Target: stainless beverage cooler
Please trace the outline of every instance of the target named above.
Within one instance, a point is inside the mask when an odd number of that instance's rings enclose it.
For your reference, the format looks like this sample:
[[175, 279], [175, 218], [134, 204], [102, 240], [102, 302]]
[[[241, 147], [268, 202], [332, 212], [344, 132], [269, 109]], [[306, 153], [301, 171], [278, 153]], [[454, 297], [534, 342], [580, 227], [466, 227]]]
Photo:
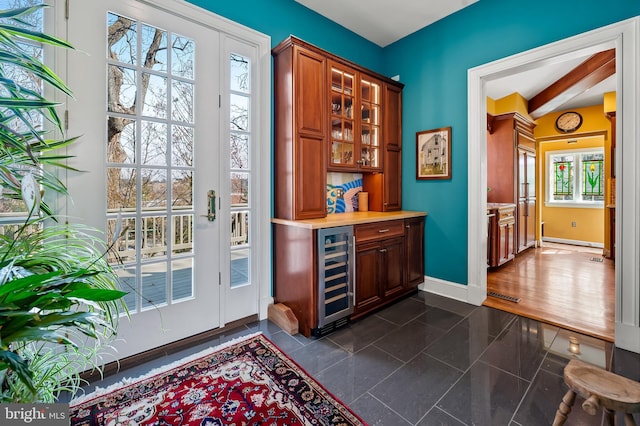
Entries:
[[326, 228], [318, 230], [317, 238], [318, 250], [318, 328], [314, 330], [314, 335], [323, 335], [335, 329], [348, 323], [350, 315], [353, 311], [354, 291], [354, 270], [355, 266], [353, 238], [353, 226], [343, 226], [342, 227]]

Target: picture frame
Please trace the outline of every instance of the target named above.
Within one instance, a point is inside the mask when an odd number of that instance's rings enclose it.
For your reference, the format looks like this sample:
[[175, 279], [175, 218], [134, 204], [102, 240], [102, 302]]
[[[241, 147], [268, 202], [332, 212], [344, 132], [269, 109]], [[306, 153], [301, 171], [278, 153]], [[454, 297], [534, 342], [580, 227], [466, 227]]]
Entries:
[[442, 179], [451, 179], [451, 127], [440, 128], [422, 131], [416, 133], [416, 180]]

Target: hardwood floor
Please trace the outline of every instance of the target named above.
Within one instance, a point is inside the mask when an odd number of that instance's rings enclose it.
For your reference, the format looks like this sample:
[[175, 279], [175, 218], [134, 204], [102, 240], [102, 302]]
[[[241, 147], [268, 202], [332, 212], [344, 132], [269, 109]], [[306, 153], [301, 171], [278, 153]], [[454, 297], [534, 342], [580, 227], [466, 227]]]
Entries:
[[521, 299], [518, 303], [488, 296], [483, 305], [492, 307], [551, 324], [614, 343], [615, 287], [614, 261], [602, 257], [601, 250], [587, 249], [559, 244], [544, 243], [542, 247], [528, 249], [501, 267], [487, 272], [487, 293], [492, 292]]

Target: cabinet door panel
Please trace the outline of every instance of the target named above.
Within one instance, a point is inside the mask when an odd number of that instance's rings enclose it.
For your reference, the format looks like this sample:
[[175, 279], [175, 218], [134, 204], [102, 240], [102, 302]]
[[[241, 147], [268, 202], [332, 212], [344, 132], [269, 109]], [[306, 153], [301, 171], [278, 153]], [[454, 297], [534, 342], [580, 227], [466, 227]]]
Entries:
[[527, 203], [528, 209], [527, 223], [526, 232], [527, 246], [534, 246], [536, 239], [536, 198], [530, 198]]
[[295, 203], [295, 219], [308, 219], [322, 217], [326, 216], [326, 190], [324, 184], [326, 180], [326, 170], [323, 161], [319, 161], [325, 151], [324, 139], [308, 138], [301, 137], [298, 144], [296, 163], [298, 167], [295, 173], [296, 180], [294, 201]]
[[319, 136], [323, 136], [325, 131], [326, 102], [325, 75], [325, 60], [323, 57], [302, 49], [296, 48], [296, 97], [297, 95], [296, 123], [298, 131], [308, 134], [314, 134]]
[[405, 219], [406, 227], [405, 237], [406, 243], [406, 256], [407, 286], [414, 287], [424, 282], [424, 218]]
[[392, 296], [396, 293], [403, 291], [405, 279], [404, 270], [404, 264], [406, 260], [405, 255], [405, 242], [404, 238], [396, 238], [383, 241], [380, 251], [381, 257], [380, 265], [382, 273], [381, 277], [383, 297], [388, 297]]
[[402, 160], [402, 151], [393, 146], [386, 148], [384, 180], [384, 184], [383, 211], [394, 211], [401, 210], [402, 205], [401, 196], [401, 178], [402, 172], [401, 168]]
[[355, 288], [356, 290], [354, 306], [355, 311], [362, 311], [376, 304], [381, 300], [379, 286], [379, 276], [378, 272], [379, 264], [378, 260], [380, 247], [380, 243], [369, 243], [365, 244], [360, 244], [356, 245], [356, 281]]
[[384, 119], [383, 126], [384, 124], [385, 143], [387, 147], [394, 146], [400, 149], [402, 144], [401, 136], [402, 104], [402, 92], [400, 88], [386, 84], [385, 85]]

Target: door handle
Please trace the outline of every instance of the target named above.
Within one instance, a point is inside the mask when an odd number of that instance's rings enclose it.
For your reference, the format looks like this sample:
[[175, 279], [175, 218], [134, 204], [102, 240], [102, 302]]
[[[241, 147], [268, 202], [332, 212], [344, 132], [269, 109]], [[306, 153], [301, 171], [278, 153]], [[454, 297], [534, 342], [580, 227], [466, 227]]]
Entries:
[[200, 216], [205, 217], [211, 222], [215, 221], [216, 217], [216, 194], [214, 190], [209, 190], [207, 193], [207, 210], [208, 210], [206, 215], [202, 215]]

